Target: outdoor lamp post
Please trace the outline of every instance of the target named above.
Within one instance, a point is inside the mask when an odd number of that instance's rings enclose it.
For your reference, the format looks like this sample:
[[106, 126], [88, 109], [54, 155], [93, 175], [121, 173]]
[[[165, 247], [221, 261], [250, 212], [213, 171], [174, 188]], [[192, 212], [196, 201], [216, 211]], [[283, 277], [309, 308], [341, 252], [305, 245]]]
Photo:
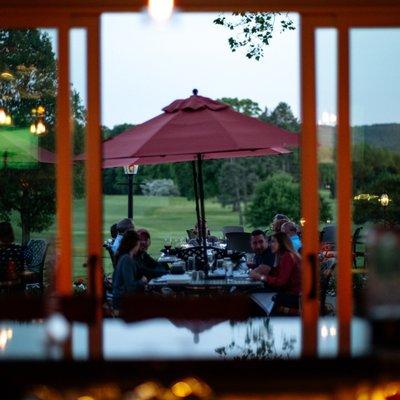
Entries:
[[128, 188], [128, 218], [133, 218], [133, 176], [137, 174], [138, 170], [138, 165], [132, 164], [134, 165], [124, 166], [124, 173], [127, 175], [128, 179], [128, 184], [127, 182]]

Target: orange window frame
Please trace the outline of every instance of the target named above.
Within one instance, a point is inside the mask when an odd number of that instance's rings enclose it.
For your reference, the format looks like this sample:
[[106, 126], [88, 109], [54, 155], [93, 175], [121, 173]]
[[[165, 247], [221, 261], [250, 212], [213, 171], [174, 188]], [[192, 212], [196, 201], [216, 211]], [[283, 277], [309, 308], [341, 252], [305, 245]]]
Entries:
[[[352, 181], [349, 112], [349, 29], [353, 27], [400, 27], [400, 5], [394, 0], [365, 0], [361, 11], [358, 1], [324, 0], [289, 0], [285, 1], [267, 0], [228, 1], [180, 0], [177, 5], [184, 11], [217, 11], [241, 10], [276, 11], [284, 9], [301, 13], [301, 97], [302, 101], [301, 168], [302, 215], [306, 220], [303, 239], [303, 283], [302, 350], [304, 356], [315, 356], [317, 352], [318, 326], [318, 297], [312, 295], [313, 283], [319, 282], [315, 259], [318, 249], [318, 188], [315, 55], [315, 30], [320, 27], [333, 27], [338, 29], [338, 160], [337, 165], [338, 187], [338, 285], [339, 353], [347, 356], [350, 352], [352, 305], [351, 278], [351, 207]], [[93, 2], [89, 5], [81, 5], [71, 0], [66, 0], [62, 3], [43, 0], [38, 1], [33, 9], [31, 3], [25, 0], [15, 0], [12, 5], [0, 6], [0, 27], [5, 28], [21, 28], [32, 27], [32, 21], [40, 21], [40, 27], [53, 27], [58, 29], [59, 47], [59, 90], [57, 96], [57, 165], [56, 169], [57, 201], [57, 251], [56, 288], [61, 295], [71, 296], [72, 259], [72, 137], [70, 125], [69, 82], [69, 29], [77, 26], [86, 28], [88, 33], [87, 59], [88, 89], [88, 108], [86, 150], [87, 154], [86, 169], [87, 219], [90, 291], [96, 296], [98, 303], [94, 324], [89, 335], [89, 350], [92, 358], [100, 358], [102, 346], [101, 322], [102, 270], [102, 220], [101, 149], [100, 36], [100, 16], [102, 12], [123, 11], [139, 11], [144, 4], [126, 0]]]

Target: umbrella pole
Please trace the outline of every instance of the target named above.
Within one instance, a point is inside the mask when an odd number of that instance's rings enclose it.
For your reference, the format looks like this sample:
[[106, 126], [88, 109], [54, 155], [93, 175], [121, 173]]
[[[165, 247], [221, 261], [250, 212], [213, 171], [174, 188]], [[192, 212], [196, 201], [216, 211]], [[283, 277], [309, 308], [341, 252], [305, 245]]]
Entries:
[[132, 219], [133, 217], [133, 174], [129, 174], [127, 175], [128, 177], [128, 218]]
[[203, 176], [202, 171], [202, 163], [201, 154], [197, 154], [198, 174], [199, 197], [200, 203], [200, 210], [202, 222], [201, 225], [201, 233], [203, 249], [204, 263], [204, 272], [208, 273], [207, 253], [206, 242], [206, 221], [205, 217], [204, 196]]
[[196, 212], [197, 222], [197, 226], [200, 227], [200, 216], [199, 203], [198, 184], [197, 173], [196, 166], [196, 162], [194, 161], [192, 161], [193, 179], [194, 188], [195, 202]]

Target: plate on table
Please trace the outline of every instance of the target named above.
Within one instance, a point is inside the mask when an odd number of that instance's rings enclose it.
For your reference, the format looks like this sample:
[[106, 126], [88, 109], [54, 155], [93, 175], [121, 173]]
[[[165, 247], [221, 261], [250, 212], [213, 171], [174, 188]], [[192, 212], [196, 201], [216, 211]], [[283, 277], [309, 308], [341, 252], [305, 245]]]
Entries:
[[173, 263], [181, 260], [175, 256], [166, 256], [164, 257], [160, 257], [158, 260], [158, 262], [163, 263]]

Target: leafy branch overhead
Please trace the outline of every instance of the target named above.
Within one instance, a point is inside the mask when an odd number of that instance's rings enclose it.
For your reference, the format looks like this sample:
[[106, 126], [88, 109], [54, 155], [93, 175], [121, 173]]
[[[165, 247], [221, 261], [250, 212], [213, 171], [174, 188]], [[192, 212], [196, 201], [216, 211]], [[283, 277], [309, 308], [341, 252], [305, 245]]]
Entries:
[[273, 37], [273, 33], [276, 26], [275, 25], [279, 23], [281, 33], [288, 30], [295, 30], [294, 22], [290, 17], [288, 13], [280, 13], [268, 12], [262, 13], [240, 12], [234, 12], [230, 17], [220, 16], [213, 21], [216, 25], [220, 25], [229, 29], [234, 35], [228, 38], [228, 43], [232, 53], [239, 49], [244, 49], [246, 53], [246, 57], [250, 59], [255, 58], [258, 62], [264, 55], [264, 46], [269, 45]]

